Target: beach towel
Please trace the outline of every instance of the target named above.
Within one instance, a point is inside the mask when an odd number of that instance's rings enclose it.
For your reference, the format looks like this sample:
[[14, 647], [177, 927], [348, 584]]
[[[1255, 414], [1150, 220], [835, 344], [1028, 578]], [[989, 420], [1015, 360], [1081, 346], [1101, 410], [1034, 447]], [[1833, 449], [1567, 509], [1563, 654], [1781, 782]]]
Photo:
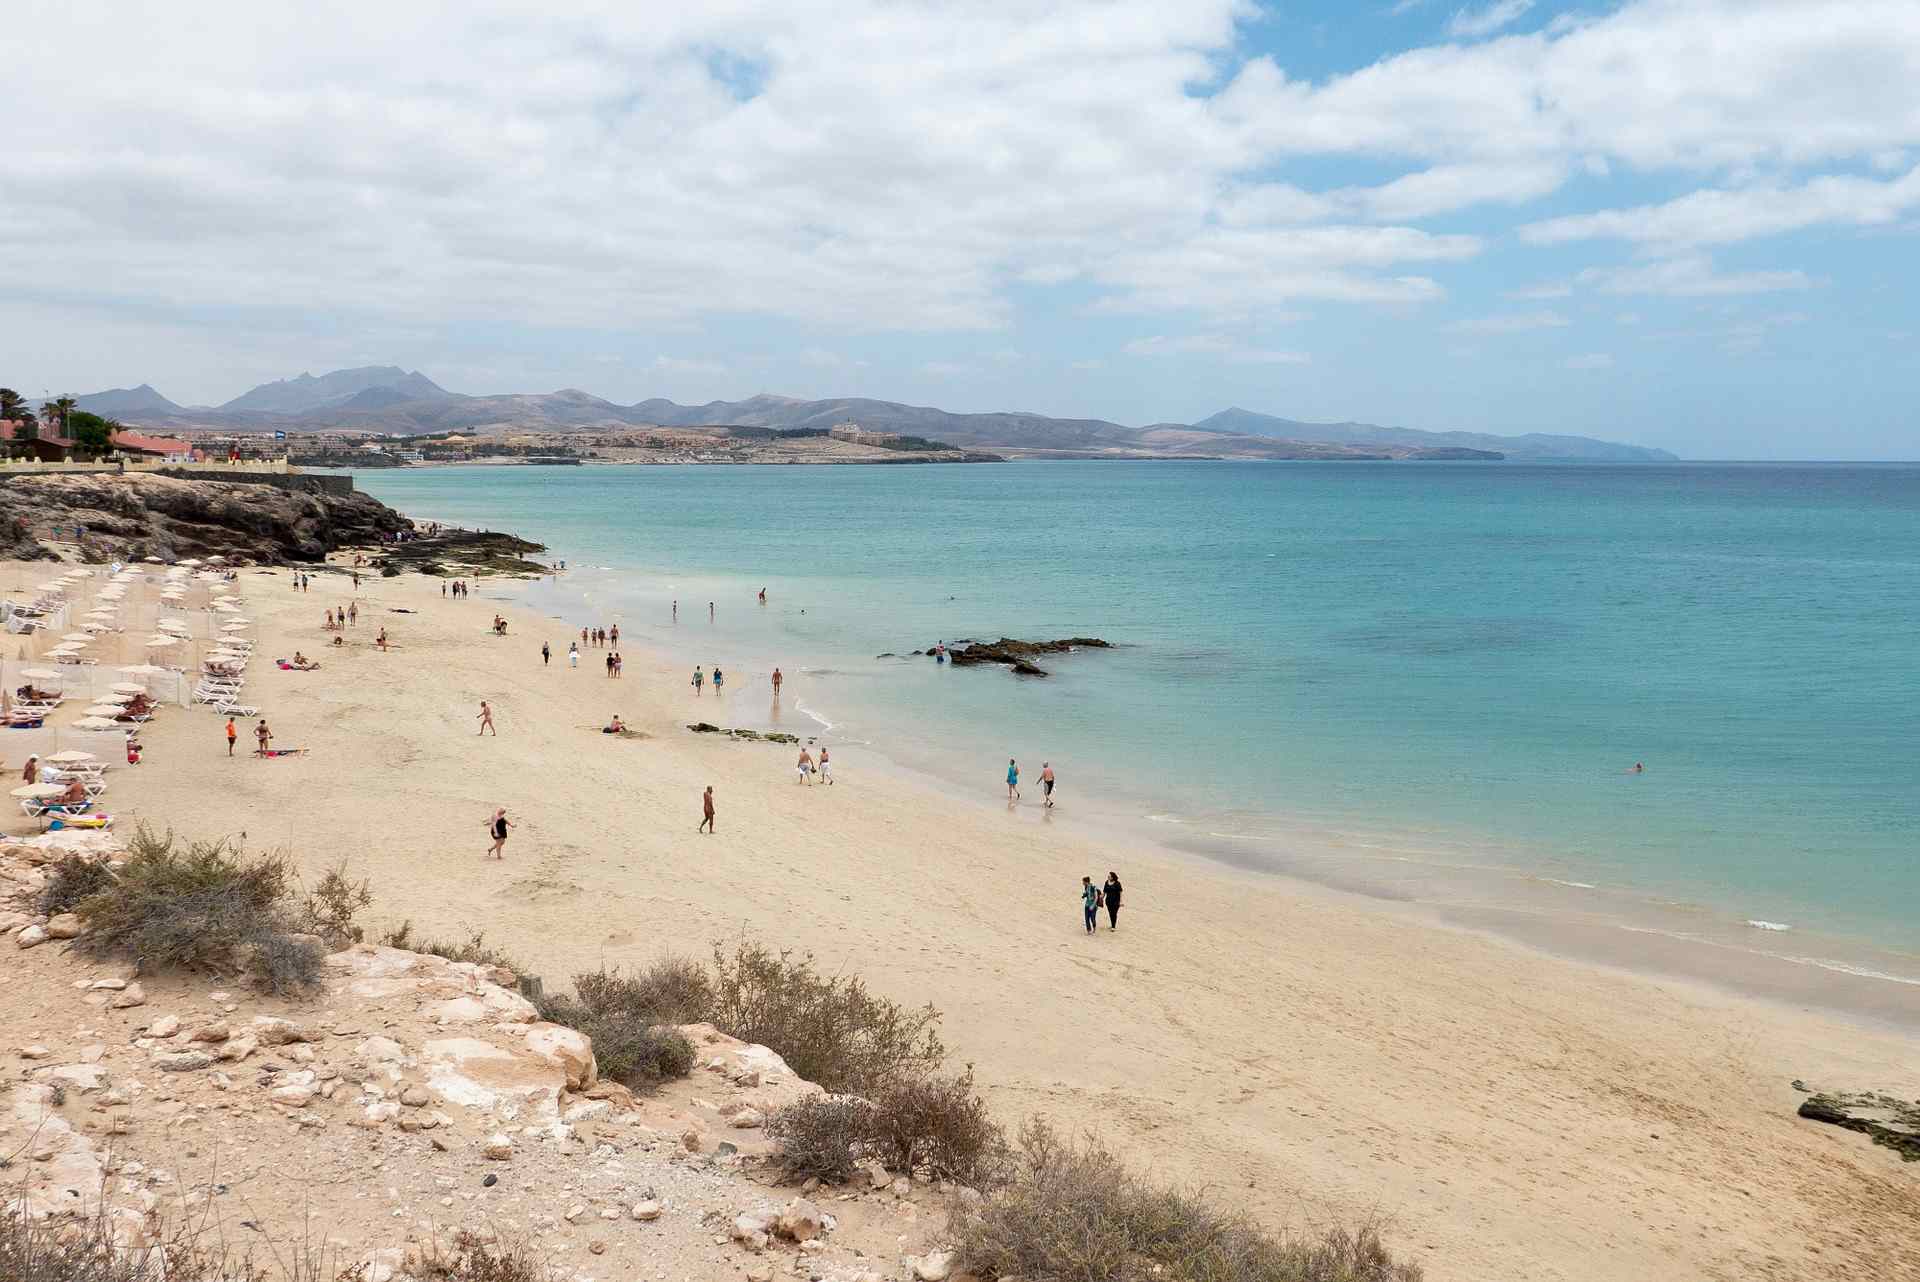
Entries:
[[299, 755], [305, 755], [309, 750], [302, 748], [297, 749], [270, 749], [258, 754], [269, 758], [275, 758]]
[[62, 816], [53, 818], [48, 826], [50, 831], [56, 831], [64, 828], [81, 829], [104, 829], [110, 827], [112, 821], [109, 815], [97, 813]]

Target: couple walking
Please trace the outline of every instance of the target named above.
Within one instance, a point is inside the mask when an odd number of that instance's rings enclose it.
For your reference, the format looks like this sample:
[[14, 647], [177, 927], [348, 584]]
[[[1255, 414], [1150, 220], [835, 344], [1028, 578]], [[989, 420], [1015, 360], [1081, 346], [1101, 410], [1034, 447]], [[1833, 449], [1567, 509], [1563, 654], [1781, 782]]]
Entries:
[[1110, 930], [1117, 930], [1117, 918], [1121, 905], [1123, 886], [1116, 872], [1110, 870], [1108, 877], [1103, 886], [1096, 887], [1089, 876], [1083, 876], [1081, 891], [1085, 929], [1089, 935], [1096, 932], [1099, 908], [1105, 907], [1108, 913]]

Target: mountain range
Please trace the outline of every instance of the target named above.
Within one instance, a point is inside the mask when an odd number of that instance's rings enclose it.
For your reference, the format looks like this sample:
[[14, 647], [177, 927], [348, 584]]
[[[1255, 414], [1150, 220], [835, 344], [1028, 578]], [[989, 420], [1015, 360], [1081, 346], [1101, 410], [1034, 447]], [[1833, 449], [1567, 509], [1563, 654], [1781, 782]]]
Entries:
[[647, 426], [702, 427], [827, 428], [850, 420], [865, 428], [926, 437], [970, 449], [1029, 455], [1120, 457], [1349, 457], [1374, 451], [1391, 456], [1463, 456], [1461, 451], [1486, 451], [1521, 460], [1664, 461], [1675, 457], [1661, 450], [1576, 436], [1536, 433], [1514, 436], [1380, 426], [1357, 422], [1307, 423], [1232, 407], [1193, 424], [1158, 423], [1138, 428], [1098, 419], [1064, 419], [1023, 412], [964, 413], [864, 398], [805, 400], [769, 394], [692, 406], [655, 398], [624, 406], [572, 388], [551, 393], [472, 396], [448, 392], [419, 371], [372, 365], [262, 384], [220, 406], [180, 407], [147, 384], [78, 397], [78, 407], [143, 426], [247, 431], [353, 429], [407, 435], [457, 431], [465, 433], [562, 433]]

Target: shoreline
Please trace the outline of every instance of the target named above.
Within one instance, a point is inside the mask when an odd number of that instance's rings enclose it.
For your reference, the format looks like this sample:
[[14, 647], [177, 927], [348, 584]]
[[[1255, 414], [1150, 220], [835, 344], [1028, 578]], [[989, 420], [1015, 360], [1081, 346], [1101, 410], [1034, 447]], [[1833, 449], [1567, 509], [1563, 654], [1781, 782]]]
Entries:
[[[1088, 840], [1150, 845], [1173, 857], [1203, 861], [1412, 912], [1428, 923], [1485, 933], [1548, 956], [1653, 980], [1699, 984], [1733, 995], [1799, 1008], [1810, 1007], [1881, 1030], [1920, 1035], [1920, 957], [1870, 938], [1754, 918], [1732, 905], [1733, 896], [1673, 898], [1660, 888], [1556, 878], [1559, 861], [1531, 847], [1499, 848], [1471, 833], [1426, 834], [1423, 844], [1456, 852], [1449, 862], [1430, 850], [1414, 853], [1422, 834], [1387, 824], [1334, 823], [1275, 811], [1260, 812], [1256, 826], [1282, 829], [1280, 833], [1226, 834], [1195, 828], [1183, 818], [1116, 791], [1074, 782], [1068, 808], [1046, 818]], [[884, 735], [845, 742], [881, 759], [886, 773], [990, 812], [998, 803], [964, 776], [901, 758], [906, 742]], [[526, 583], [526, 604], [566, 629], [556, 596], [573, 589], [598, 597], [596, 574], [652, 575], [655, 571], [585, 565]], [[646, 668], [686, 667], [693, 653], [648, 637], [636, 645], [623, 639], [623, 653], [639, 653]], [[796, 698], [793, 709], [815, 722], [812, 729], [838, 751], [837, 725]], [[794, 725], [749, 712], [723, 721], [747, 729], [797, 731]], [[902, 724], [897, 705], [889, 719], [885, 696], [867, 701], [880, 707], [882, 729]], [[835, 656], [817, 656], [792, 670], [796, 676], [836, 662]], [[1541, 856], [1531, 867], [1509, 858], [1530, 851]], [[748, 691], [734, 687], [729, 700], [737, 708]], [[995, 698], [999, 687], [987, 685], [982, 697]], [[751, 679], [765, 674], [735, 667]]]
[[[431, 933], [483, 928], [489, 941], [536, 962], [551, 988], [581, 968], [628, 965], [747, 934], [803, 950], [904, 1002], [936, 1004], [956, 1062], [970, 1061], [997, 1112], [1097, 1128], [1120, 1149], [1172, 1181], [1232, 1188], [1244, 1209], [1278, 1225], [1379, 1218], [1434, 1282], [1720, 1276], [1888, 1277], [1920, 1265], [1911, 1222], [1915, 1172], [1862, 1138], [1794, 1118], [1794, 1077], [1824, 1087], [1920, 1094], [1915, 1041], [1696, 987], [1607, 973], [1374, 903], [1087, 833], [1022, 825], [838, 753], [834, 788], [796, 786], [787, 749], [686, 734], [694, 705], [673, 672], [629, 649], [625, 680], [539, 664], [540, 620], [511, 587], [453, 603], [420, 576], [363, 581], [360, 626], [341, 649], [320, 646], [319, 612], [347, 591], [335, 575], [296, 599], [283, 572], [242, 572], [263, 658], [305, 647], [322, 671], [250, 673], [247, 695], [270, 715], [278, 743], [311, 750], [277, 762], [226, 757], [213, 713], [172, 707], [148, 727], [146, 764], [112, 774], [111, 808], [130, 820], [290, 850], [310, 875], [340, 863], [374, 883], [376, 927], [406, 917]], [[1094, 868], [1122, 868], [1130, 892], [1118, 933], [1081, 934], [1072, 886]], [[518, 824], [504, 864], [482, 863], [482, 819], [505, 803]], [[718, 786], [719, 834], [693, 833], [703, 784]], [[612, 741], [595, 728], [616, 709], [645, 737]], [[473, 710], [483, 696], [497, 709], [499, 737], [475, 736]], [[398, 645], [384, 654], [369, 645], [376, 619]], [[504, 641], [485, 626], [496, 610], [513, 621]]]

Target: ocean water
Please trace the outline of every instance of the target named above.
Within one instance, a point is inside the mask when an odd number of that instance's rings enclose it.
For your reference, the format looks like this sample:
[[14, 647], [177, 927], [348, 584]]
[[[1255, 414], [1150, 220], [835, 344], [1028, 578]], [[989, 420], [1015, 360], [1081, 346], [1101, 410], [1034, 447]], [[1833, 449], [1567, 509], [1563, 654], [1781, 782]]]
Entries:
[[[1044, 758], [1060, 772], [1062, 809], [1097, 809], [1192, 850], [1398, 897], [1581, 912], [1587, 902], [1693, 923], [1703, 938], [1754, 939], [1784, 957], [1809, 933], [1872, 942], [1884, 973], [1920, 981], [1920, 467], [1887, 465], [1594, 465], [1046, 462], [992, 466], [452, 468], [359, 473], [362, 488], [411, 514], [522, 533], [570, 564], [532, 602], [578, 627], [617, 621], [631, 641], [728, 672], [726, 722], [827, 734], [843, 773], [868, 749], [996, 802], [1010, 755], [1033, 782]], [[1052, 657], [1045, 680], [878, 655], [997, 636], [1101, 636], [1119, 648]], [[777, 663], [789, 680], [777, 709], [766, 678]]]

